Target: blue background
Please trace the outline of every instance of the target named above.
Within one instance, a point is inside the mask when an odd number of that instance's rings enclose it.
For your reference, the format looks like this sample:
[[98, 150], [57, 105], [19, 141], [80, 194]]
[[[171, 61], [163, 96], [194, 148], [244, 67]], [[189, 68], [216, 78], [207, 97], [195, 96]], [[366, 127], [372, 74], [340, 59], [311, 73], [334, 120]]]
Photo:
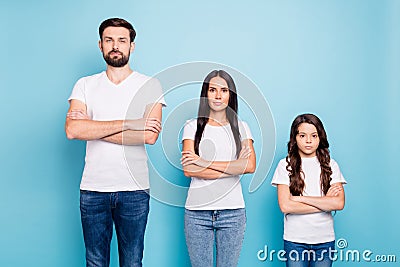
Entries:
[[[400, 215], [398, 207], [400, 130], [400, 1], [392, 0], [284, 1], [126, 1], [15, 1], [0, 2], [1, 100], [1, 136], [0, 241], [0, 266], [84, 266], [84, 248], [79, 215], [79, 186], [84, 158], [85, 142], [67, 140], [64, 131], [65, 116], [68, 106], [67, 99], [77, 78], [104, 70], [105, 66], [97, 46], [99, 22], [107, 18], [117, 16], [131, 21], [137, 30], [136, 49], [131, 59], [132, 68], [148, 75], [153, 75], [173, 65], [193, 61], [219, 62], [235, 68], [250, 78], [260, 89], [269, 103], [276, 124], [276, 148], [272, 169], [285, 154], [290, 124], [296, 115], [305, 112], [315, 113], [324, 121], [331, 146], [332, 157], [336, 159], [349, 183], [346, 187], [346, 208], [335, 215], [337, 238], [346, 238], [350, 250], [371, 250], [376, 255], [396, 255], [399, 262]], [[247, 207], [247, 228], [239, 266], [284, 266], [275, 256], [273, 260], [259, 261], [256, 253], [267, 245], [269, 250], [282, 248], [282, 216], [277, 205], [275, 189], [270, 186], [271, 170], [262, 186], [252, 194], [247, 191], [251, 176], [244, 176], [243, 189]], [[183, 208], [168, 205], [152, 199], [145, 243], [144, 266], [190, 266], [183, 231]], [[163, 172], [183, 184], [187, 183], [186, 178], [171, 165], [163, 163]], [[394, 266], [394, 263], [353, 262], [338, 261], [334, 266]], [[174, 104], [187, 100], [186, 94], [167, 99], [169, 106], [163, 111], [166, 119], [173, 110]], [[160, 140], [149, 150], [151, 161], [160, 157]], [[117, 249], [114, 237], [112, 251], [112, 266], [117, 266]], [[256, 139], [256, 152], [260, 153], [257, 143], [269, 141]]]

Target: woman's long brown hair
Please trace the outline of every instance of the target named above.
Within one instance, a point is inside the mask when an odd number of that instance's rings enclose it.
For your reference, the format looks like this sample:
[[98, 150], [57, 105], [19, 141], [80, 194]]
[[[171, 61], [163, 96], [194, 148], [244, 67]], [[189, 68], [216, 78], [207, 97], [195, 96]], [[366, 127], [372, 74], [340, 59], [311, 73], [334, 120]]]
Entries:
[[207, 96], [211, 79], [215, 77], [220, 77], [226, 81], [229, 89], [229, 97], [228, 106], [226, 109], [226, 113], [234, 138], [236, 146], [236, 157], [238, 157], [241, 150], [241, 141], [238, 123], [238, 102], [237, 95], [236, 86], [232, 77], [226, 71], [222, 70], [214, 70], [207, 75], [203, 82], [200, 96], [200, 100], [198, 112], [197, 125], [197, 129], [195, 135], [195, 141], [194, 145], [195, 153], [200, 156], [199, 151], [200, 142], [202, 138], [205, 127], [209, 119], [210, 109]]
[[320, 119], [316, 116], [312, 114], [301, 114], [295, 118], [291, 126], [290, 139], [288, 146], [288, 154], [286, 158], [287, 165], [286, 168], [289, 173], [290, 182], [289, 186], [291, 194], [294, 196], [298, 196], [303, 194], [305, 184], [304, 181], [304, 174], [301, 168], [301, 158], [298, 149], [296, 138], [300, 124], [304, 123], [313, 124], [316, 128], [320, 142], [316, 151], [316, 155], [321, 167], [320, 183], [322, 192], [326, 195], [330, 187], [332, 171], [330, 165], [330, 158], [329, 145], [324, 127]]

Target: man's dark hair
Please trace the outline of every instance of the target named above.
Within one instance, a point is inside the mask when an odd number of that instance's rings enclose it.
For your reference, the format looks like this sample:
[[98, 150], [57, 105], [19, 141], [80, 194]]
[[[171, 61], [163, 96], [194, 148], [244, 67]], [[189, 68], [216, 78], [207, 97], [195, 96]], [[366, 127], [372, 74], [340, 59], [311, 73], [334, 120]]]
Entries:
[[123, 27], [129, 30], [130, 36], [130, 42], [133, 42], [136, 36], [136, 33], [132, 25], [127, 21], [123, 19], [119, 18], [110, 18], [104, 21], [103, 21], [99, 27], [99, 32], [100, 40], [102, 40], [104, 30], [108, 27]]

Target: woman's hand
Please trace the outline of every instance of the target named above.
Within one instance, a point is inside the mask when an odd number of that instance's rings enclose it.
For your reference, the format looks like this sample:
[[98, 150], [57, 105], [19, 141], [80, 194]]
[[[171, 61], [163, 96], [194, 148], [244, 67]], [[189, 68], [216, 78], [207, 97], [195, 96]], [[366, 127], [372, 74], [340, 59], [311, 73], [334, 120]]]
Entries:
[[183, 167], [188, 165], [193, 164], [201, 167], [206, 168], [209, 166], [210, 166], [211, 162], [207, 161], [200, 157], [192, 151], [182, 151], [181, 163]]
[[243, 146], [239, 154], [238, 159], [245, 159], [250, 157], [252, 151], [251, 150], [249, 146]]

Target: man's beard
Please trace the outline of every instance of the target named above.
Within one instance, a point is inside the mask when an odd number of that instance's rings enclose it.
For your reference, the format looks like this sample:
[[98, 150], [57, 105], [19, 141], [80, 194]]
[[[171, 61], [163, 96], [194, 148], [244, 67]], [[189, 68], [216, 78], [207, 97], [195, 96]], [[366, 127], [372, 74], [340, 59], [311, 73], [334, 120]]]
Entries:
[[[107, 64], [113, 67], [119, 68], [124, 66], [128, 63], [130, 54], [127, 55], [129, 56], [125, 56], [122, 52], [116, 50], [112, 50], [107, 54], [105, 55], [103, 52], [103, 57]], [[122, 56], [120, 57], [115, 57], [117, 56], [111, 57], [111, 53], [118, 53]]]

